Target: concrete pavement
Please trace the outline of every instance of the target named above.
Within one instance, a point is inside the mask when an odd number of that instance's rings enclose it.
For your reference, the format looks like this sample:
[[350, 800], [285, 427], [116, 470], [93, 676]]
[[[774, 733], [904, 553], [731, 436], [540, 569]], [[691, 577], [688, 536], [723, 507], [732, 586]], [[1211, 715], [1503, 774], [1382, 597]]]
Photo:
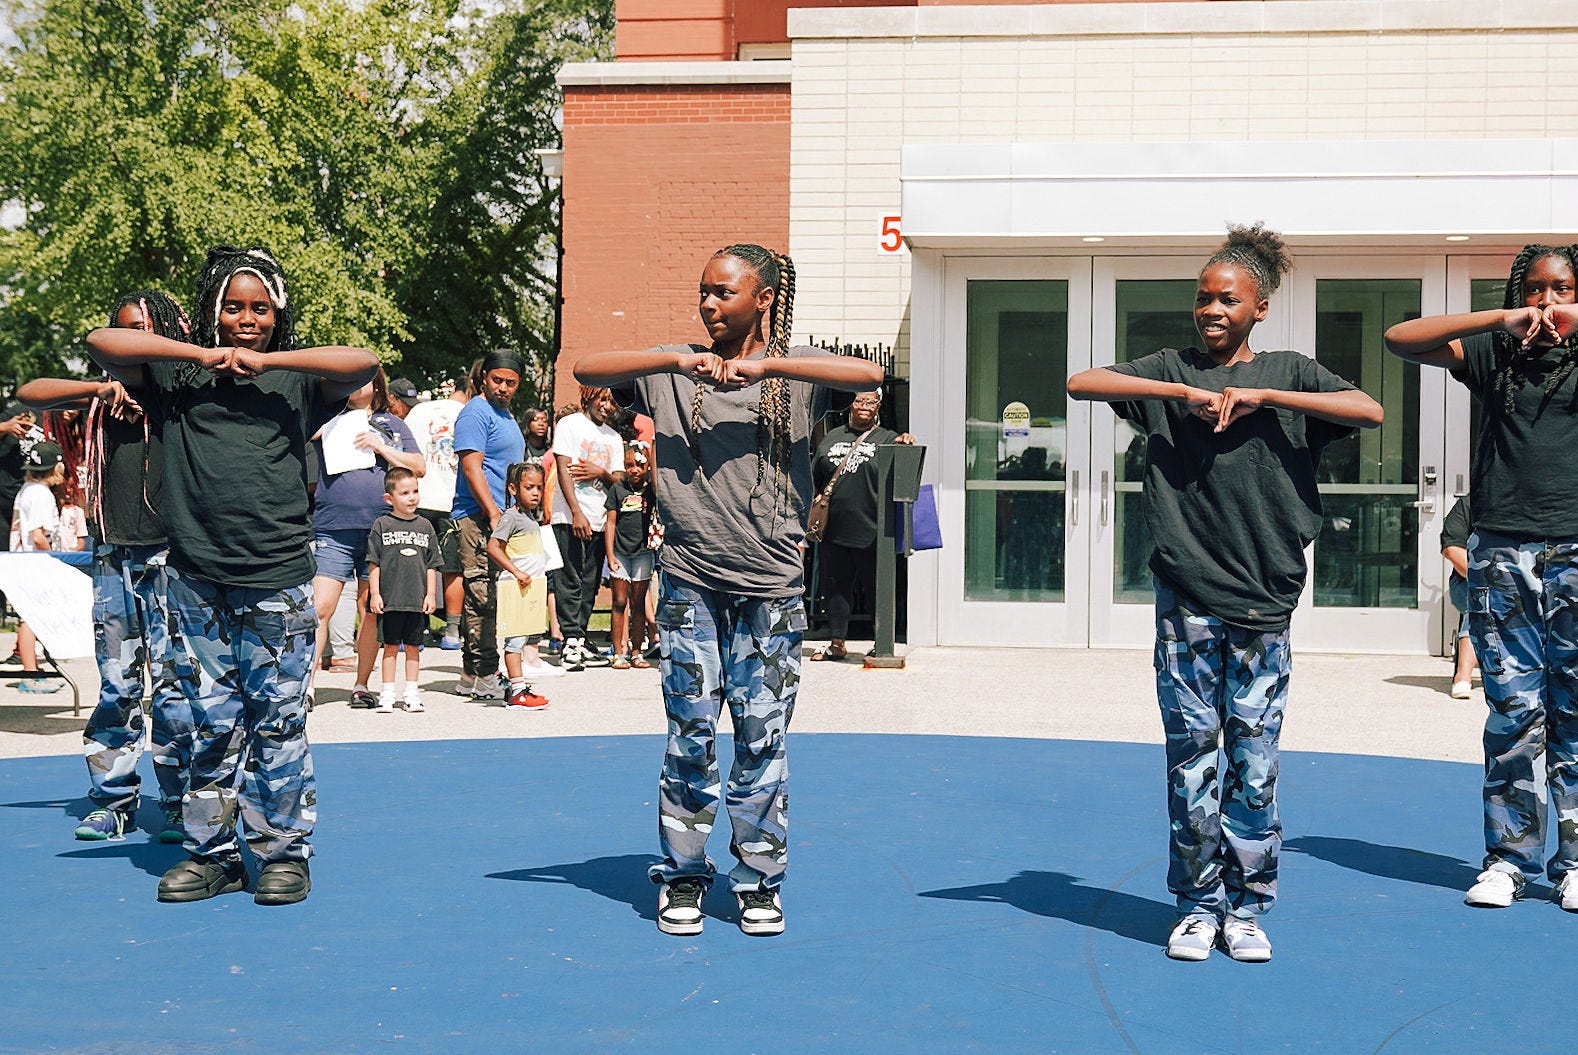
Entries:
[[[924, 648], [911, 650], [904, 671], [864, 670], [858, 662], [804, 663], [802, 687], [793, 727], [796, 732], [871, 732], [1161, 743], [1150, 656], [1147, 650]], [[1474, 700], [1456, 701], [1446, 696], [1451, 664], [1438, 657], [1297, 653], [1282, 743], [1286, 750], [1362, 754], [1478, 763], [1484, 704], [1476, 681]], [[459, 672], [459, 652], [425, 651], [422, 685], [428, 712], [379, 714], [347, 707], [353, 676], [323, 673], [309, 731], [318, 743], [651, 734], [664, 732], [657, 671], [595, 669], [540, 681], [536, 688], [552, 700], [550, 708], [534, 713], [450, 695]], [[79, 754], [83, 722], [97, 688], [93, 661], [77, 660], [67, 666], [83, 689], [84, 718], [72, 718], [69, 688], [44, 698], [20, 693], [11, 681], [0, 681], [0, 758]]]

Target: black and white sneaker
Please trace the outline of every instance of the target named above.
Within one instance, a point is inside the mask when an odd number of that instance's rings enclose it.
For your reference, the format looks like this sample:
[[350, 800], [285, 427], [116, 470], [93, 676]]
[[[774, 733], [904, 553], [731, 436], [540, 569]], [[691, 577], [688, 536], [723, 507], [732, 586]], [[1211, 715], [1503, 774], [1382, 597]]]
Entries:
[[583, 639], [580, 643], [580, 654], [581, 662], [587, 667], [609, 667], [612, 659], [599, 648], [588, 646]]
[[566, 643], [561, 655], [561, 670], [568, 672], [578, 672], [584, 670], [584, 651], [579, 640], [569, 639]]
[[757, 889], [736, 892], [740, 916], [739, 925], [742, 932], [748, 935], [763, 936], [777, 935], [783, 932], [785, 923], [779, 897], [776, 891]]
[[700, 934], [703, 930], [704, 916], [700, 905], [706, 888], [702, 880], [692, 877], [682, 877], [662, 886], [659, 893], [657, 922], [660, 930], [667, 934], [685, 936]]

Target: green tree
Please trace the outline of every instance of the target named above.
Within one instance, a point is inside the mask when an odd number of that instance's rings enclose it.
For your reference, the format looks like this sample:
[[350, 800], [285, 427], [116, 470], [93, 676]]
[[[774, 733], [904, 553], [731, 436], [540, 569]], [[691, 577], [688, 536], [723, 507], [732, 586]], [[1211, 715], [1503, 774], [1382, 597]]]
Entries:
[[611, 0], [539, 0], [486, 13], [446, 0], [8, 0], [16, 43], [0, 57], [0, 197], [23, 209], [20, 226], [0, 233], [0, 378], [15, 380], [61, 369], [118, 294], [143, 285], [166, 289], [185, 301], [207, 246], [217, 243], [268, 245], [290, 271], [304, 340], [367, 345], [418, 377], [434, 377], [496, 345], [515, 345], [540, 363], [550, 353], [556, 199], [532, 150], [557, 144], [557, 66], [606, 54], [612, 30]]

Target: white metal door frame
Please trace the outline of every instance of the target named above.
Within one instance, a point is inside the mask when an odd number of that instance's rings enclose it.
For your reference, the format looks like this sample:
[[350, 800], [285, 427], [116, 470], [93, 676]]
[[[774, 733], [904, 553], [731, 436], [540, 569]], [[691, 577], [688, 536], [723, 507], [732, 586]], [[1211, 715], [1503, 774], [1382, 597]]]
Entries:
[[[943, 280], [944, 311], [942, 347], [953, 352], [942, 357], [939, 384], [942, 397], [941, 432], [935, 439], [944, 456], [940, 461], [939, 519], [944, 539], [958, 539], [960, 544], [944, 547], [938, 568], [938, 639], [960, 645], [1083, 646], [1088, 643], [1089, 562], [1082, 557], [1088, 550], [1089, 514], [1079, 498], [1085, 482], [1070, 472], [1065, 493], [1066, 557], [1065, 602], [966, 601], [965, 596], [966, 465], [967, 299], [969, 281], [1065, 281], [1068, 289], [1068, 371], [1084, 370], [1090, 361], [1090, 262], [1087, 257], [1055, 258], [945, 257]], [[1071, 470], [1089, 463], [1089, 404], [1069, 401], [1065, 463]]]

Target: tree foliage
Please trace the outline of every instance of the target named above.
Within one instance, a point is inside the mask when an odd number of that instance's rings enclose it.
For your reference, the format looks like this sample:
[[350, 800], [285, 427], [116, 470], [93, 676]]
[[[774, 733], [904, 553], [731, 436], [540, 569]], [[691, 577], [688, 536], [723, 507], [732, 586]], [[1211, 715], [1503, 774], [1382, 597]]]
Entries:
[[0, 56], [0, 195], [21, 223], [0, 233], [0, 378], [16, 380], [62, 369], [121, 292], [146, 285], [187, 300], [207, 246], [219, 243], [267, 245], [291, 273], [303, 340], [369, 346], [417, 378], [434, 378], [496, 346], [514, 346], [544, 365], [551, 354], [557, 199], [533, 151], [558, 145], [556, 70], [562, 62], [603, 57], [612, 35], [612, 0], [519, 0], [482, 12], [448, 0], [12, 0], [6, 10], [17, 42]]

